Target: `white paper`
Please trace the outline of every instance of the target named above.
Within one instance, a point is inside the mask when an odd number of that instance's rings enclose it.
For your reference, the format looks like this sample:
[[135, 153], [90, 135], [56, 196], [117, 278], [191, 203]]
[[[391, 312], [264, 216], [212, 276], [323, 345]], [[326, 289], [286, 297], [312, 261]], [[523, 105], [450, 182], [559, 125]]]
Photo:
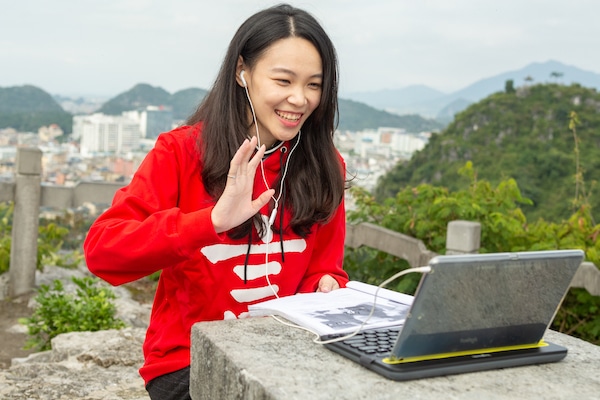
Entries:
[[[295, 323], [311, 330], [321, 336], [339, 333], [348, 333], [357, 329], [367, 318], [371, 312], [377, 287], [359, 282], [353, 281], [348, 283], [347, 287], [327, 293], [320, 292], [294, 295], [266, 301], [249, 306], [249, 311], [251, 316], [279, 315]], [[413, 297], [408, 295], [384, 289], [380, 289], [377, 296], [375, 311], [364, 328], [371, 328], [394, 325], [401, 325], [412, 302]]]

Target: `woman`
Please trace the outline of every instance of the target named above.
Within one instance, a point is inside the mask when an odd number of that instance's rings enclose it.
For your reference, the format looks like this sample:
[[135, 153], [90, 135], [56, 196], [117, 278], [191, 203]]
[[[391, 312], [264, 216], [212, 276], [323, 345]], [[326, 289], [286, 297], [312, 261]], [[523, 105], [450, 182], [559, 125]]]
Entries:
[[313, 291], [328, 291], [344, 286], [348, 278], [342, 268], [345, 221], [343, 198], [345, 186], [344, 165], [333, 144], [334, 123], [337, 112], [337, 61], [333, 45], [319, 23], [306, 12], [287, 5], [281, 5], [258, 12], [243, 23], [232, 39], [214, 86], [185, 126], [160, 135], [128, 186], [118, 191], [110, 208], [93, 223], [83, 246], [89, 270], [115, 286], [161, 271], [144, 348], [145, 364], [140, 370], [151, 398], [189, 398], [190, 333], [193, 324], [200, 321], [241, 318], [246, 315], [248, 305], [271, 298]]

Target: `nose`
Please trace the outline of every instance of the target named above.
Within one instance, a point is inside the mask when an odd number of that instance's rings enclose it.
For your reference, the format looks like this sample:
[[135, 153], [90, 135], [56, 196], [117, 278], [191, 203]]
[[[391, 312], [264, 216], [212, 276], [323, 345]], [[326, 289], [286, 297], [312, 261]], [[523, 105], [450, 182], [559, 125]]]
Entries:
[[295, 85], [291, 87], [291, 90], [288, 97], [288, 102], [293, 105], [298, 107], [306, 105], [308, 101], [305, 91], [306, 89], [301, 85]]

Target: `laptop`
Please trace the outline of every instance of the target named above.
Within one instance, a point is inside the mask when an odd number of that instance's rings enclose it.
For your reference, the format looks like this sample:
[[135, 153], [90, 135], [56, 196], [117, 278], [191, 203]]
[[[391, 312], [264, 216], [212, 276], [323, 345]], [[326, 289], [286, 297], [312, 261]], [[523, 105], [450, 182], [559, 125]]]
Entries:
[[324, 344], [330, 349], [389, 379], [400, 381], [486, 370], [561, 361], [567, 354], [566, 348], [543, 340], [544, 333], [551, 323], [584, 256], [582, 250], [553, 250], [543, 251], [435, 256], [429, 263], [431, 272], [423, 274], [405, 320], [393, 326], [362, 331], [350, 339]]

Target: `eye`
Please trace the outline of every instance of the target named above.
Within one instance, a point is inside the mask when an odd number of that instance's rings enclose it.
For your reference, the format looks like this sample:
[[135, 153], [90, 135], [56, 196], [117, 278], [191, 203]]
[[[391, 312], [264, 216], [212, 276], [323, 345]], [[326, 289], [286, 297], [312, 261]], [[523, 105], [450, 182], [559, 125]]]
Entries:
[[322, 88], [322, 84], [321, 83], [313, 82], [314, 83], [309, 83], [309, 85], [308, 86], [314, 89], [320, 89]]
[[276, 79], [278, 83], [282, 84], [283, 85], [289, 85], [291, 83], [290, 80], [286, 79]]

